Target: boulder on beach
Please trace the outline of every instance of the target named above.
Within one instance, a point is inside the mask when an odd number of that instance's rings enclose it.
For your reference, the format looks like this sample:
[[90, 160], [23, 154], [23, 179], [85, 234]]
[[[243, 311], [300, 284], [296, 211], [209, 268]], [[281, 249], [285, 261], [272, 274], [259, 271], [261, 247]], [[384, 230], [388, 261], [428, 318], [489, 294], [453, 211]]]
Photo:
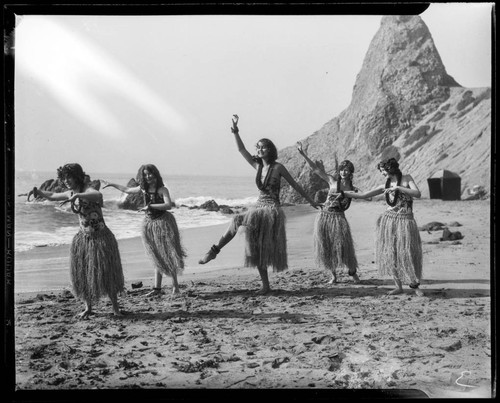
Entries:
[[459, 231], [453, 232], [451, 231], [447, 228], [446, 227], [443, 231], [442, 238], [441, 236], [440, 241], [453, 241], [462, 239], [465, 237]]
[[419, 230], [422, 231], [433, 231], [442, 230], [445, 226], [445, 224], [439, 222], [433, 221], [419, 227]]
[[487, 197], [487, 193], [483, 186], [478, 185], [474, 185], [472, 189], [467, 189], [467, 194], [468, 196], [463, 200], [477, 200], [486, 199]]

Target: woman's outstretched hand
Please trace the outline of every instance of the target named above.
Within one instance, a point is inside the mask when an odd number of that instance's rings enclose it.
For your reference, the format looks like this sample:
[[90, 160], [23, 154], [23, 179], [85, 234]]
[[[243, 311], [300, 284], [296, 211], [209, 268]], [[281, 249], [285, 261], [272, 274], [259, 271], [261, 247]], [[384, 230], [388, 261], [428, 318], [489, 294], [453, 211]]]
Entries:
[[310, 203], [313, 208], [322, 210], [323, 206], [323, 204], [314, 202], [312, 203]]
[[26, 193], [20, 194], [17, 196], [20, 197], [27, 196], [27, 201], [30, 202], [30, 198], [32, 195], [35, 201], [38, 196], [37, 189], [35, 186], [33, 189]]
[[64, 201], [63, 201], [58, 205], [61, 207], [66, 204], [66, 203], [71, 202], [77, 199], [76, 193], [73, 193], [69, 198]]
[[384, 194], [392, 193], [396, 191], [397, 189], [398, 191], [398, 187], [399, 186], [395, 185], [394, 186], [384, 189]]
[[296, 144], [297, 144], [297, 148], [300, 154], [303, 155], [304, 153], [302, 144], [299, 140]]
[[231, 128], [232, 133], [237, 134], [238, 134], [239, 130], [237, 125], [238, 123], [239, 118], [238, 115], [234, 114], [232, 120], [233, 126]]
[[151, 210], [150, 204], [147, 204], [138, 210], [136, 211], [139, 212], [146, 212]]

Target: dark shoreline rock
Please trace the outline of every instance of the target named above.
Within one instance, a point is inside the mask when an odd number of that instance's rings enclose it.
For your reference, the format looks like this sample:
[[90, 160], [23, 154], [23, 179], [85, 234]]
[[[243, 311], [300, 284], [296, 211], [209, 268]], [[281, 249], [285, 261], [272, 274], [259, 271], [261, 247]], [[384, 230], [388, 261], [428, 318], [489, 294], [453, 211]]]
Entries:
[[[212, 198], [199, 206], [192, 206], [182, 205], [178, 207], [184, 207], [190, 209], [203, 209], [207, 211], [218, 212], [229, 215], [246, 211], [248, 207], [240, 206], [219, 205]], [[117, 204], [118, 208], [128, 210], [139, 210], [145, 206], [144, 198], [142, 194], [126, 194], [124, 193], [121, 199]], [[48, 179], [41, 184], [38, 188], [41, 190], [59, 193], [67, 191], [68, 189], [60, 179]], [[90, 180], [90, 186], [99, 191], [101, 187], [101, 179]], [[126, 187], [134, 187], [140, 184], [132, 177], [127, 183]], [[29, 198], [33, 195], [33, 191], [31, 190], [23, 195]], [[173, 207], [177, 207], [175, 202], [171, 202]], [[42, 198], [37, 198], [37, 200], [42, 200]]]

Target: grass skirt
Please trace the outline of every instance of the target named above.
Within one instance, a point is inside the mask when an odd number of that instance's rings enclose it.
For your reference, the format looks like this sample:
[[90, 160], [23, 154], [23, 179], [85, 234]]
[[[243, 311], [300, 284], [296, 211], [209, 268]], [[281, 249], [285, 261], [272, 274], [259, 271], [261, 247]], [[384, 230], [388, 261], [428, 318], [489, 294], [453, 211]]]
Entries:
[[314, 225], [314, 245], [315, 261], [317, 266], [331, 271], [336, 273], [336, 269], [342, 266], [348, 267], [349, 275], [353, 276], [357, 272], [358, 265], [353, 241], [349, 224], [345, 217], [344, 212], [333, 212], [321, 211], [316, 217]]
[[282, 209], [278, 206], [262, 204], [255, 207], [244, 213], [242, 223], [246, 228], [245, 267], [265, 267], [272, 266], [274, 272], [278, 272], [288, 269], [287, 256], [287, 244], [285, 224], [286, 218]]
[[166, 210], [159, 218], [152, 218], [146, 214], [142, 226], [142, 238], [146, 253], [153, 261], [156, 270], [165, 275], [171, 277], [173, 273], [181, 274], [184, 268], [184, 259], [186, 255], [181, 243], [180, 235], [175, 217]]
[[74, 294], [79, 298], [87, 302], [95, 302], [102, 296], [116, 296], [124, 290], [124, 279], [120, 255], [117, 242], [113, 234], [107, 226], [97, 231], [88, 231], [80, 230], [74, 237], [70, 249], [70, 275]]
[[422, 277], [422, 250], [420, 234], [413, 213], [405, 213], [388, 210], [378, 218], [376, 226], [376, 263], [379, 269], [380, 275], [389, 275], [393, 276], [407, 284], [419, 282]]

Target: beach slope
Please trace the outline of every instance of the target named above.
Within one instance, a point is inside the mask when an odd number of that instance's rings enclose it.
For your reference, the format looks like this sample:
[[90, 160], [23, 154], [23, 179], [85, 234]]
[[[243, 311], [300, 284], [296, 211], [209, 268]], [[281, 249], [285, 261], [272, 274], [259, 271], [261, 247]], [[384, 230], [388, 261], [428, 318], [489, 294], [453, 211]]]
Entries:
[[[74, 391], [93, 389], [140, 389], [160, 393], [166, 389], [253, 389], [338, 390], [418, 390], [430, 397], [491, 397], [491, 328], [490, 201], [464, 201], [416, 200], [415, 217], [420, 226], [433, 222], [445, 223], [452, 232], [460, 231], [464, 238], [459, 240], [441, 241], [443, 231], [421, 231], [424, 259], [423, 297], [418, 297], [407, 286], [403, 295], [386, 296], [393, 286], [392, 279], [378, 277], [373, 254], [375, 221], [385, 208], [383, 201], [354, 202], [346, 214], [357, 249], [361, 284], [354, 284], [346, 272], [342, 272], [336, 285], [328, 285], [329, 274], [315, 268], [312, 252], [312, 229], [316, 211], [308, 206], [286, 206], [289, 259], [289, 271], [269, 274], [273, 293], [266, 296], [254, 295], [261, 284], [256, 270], [242, 267], [245, 235], [239, 234], [213, 262], [201, 267], [196, 262], [222, 234], [224, 226], [185, 230], [181, 234], [189, 255], [185, 272], [180, 278], [182, 296], [175, 298], [170, 297], [170, 280], [164, 278], [163, 296], [146, 297], [152, 285], [153, 270], [143, 251], [140, 239], [119, 241], [127, 282], [127, 292], [119, 299], [125, 316], [113, 317], [109, 300], [102, 299], [89, 320], [79, 320], [76, 316], [84, 306], [71, 295], [69, 287], [61, 290], [17, 293], [15, 305], [15, 365], [17, 393], [21, 396], [41, 390]], [[68, 250], [60, 247], [26, 253], [18, 258], [43, 264], [44, 258], [60, 261], [62, 271]], [[144, 284], [141, 288], [131, 288], [139, 280]]]

